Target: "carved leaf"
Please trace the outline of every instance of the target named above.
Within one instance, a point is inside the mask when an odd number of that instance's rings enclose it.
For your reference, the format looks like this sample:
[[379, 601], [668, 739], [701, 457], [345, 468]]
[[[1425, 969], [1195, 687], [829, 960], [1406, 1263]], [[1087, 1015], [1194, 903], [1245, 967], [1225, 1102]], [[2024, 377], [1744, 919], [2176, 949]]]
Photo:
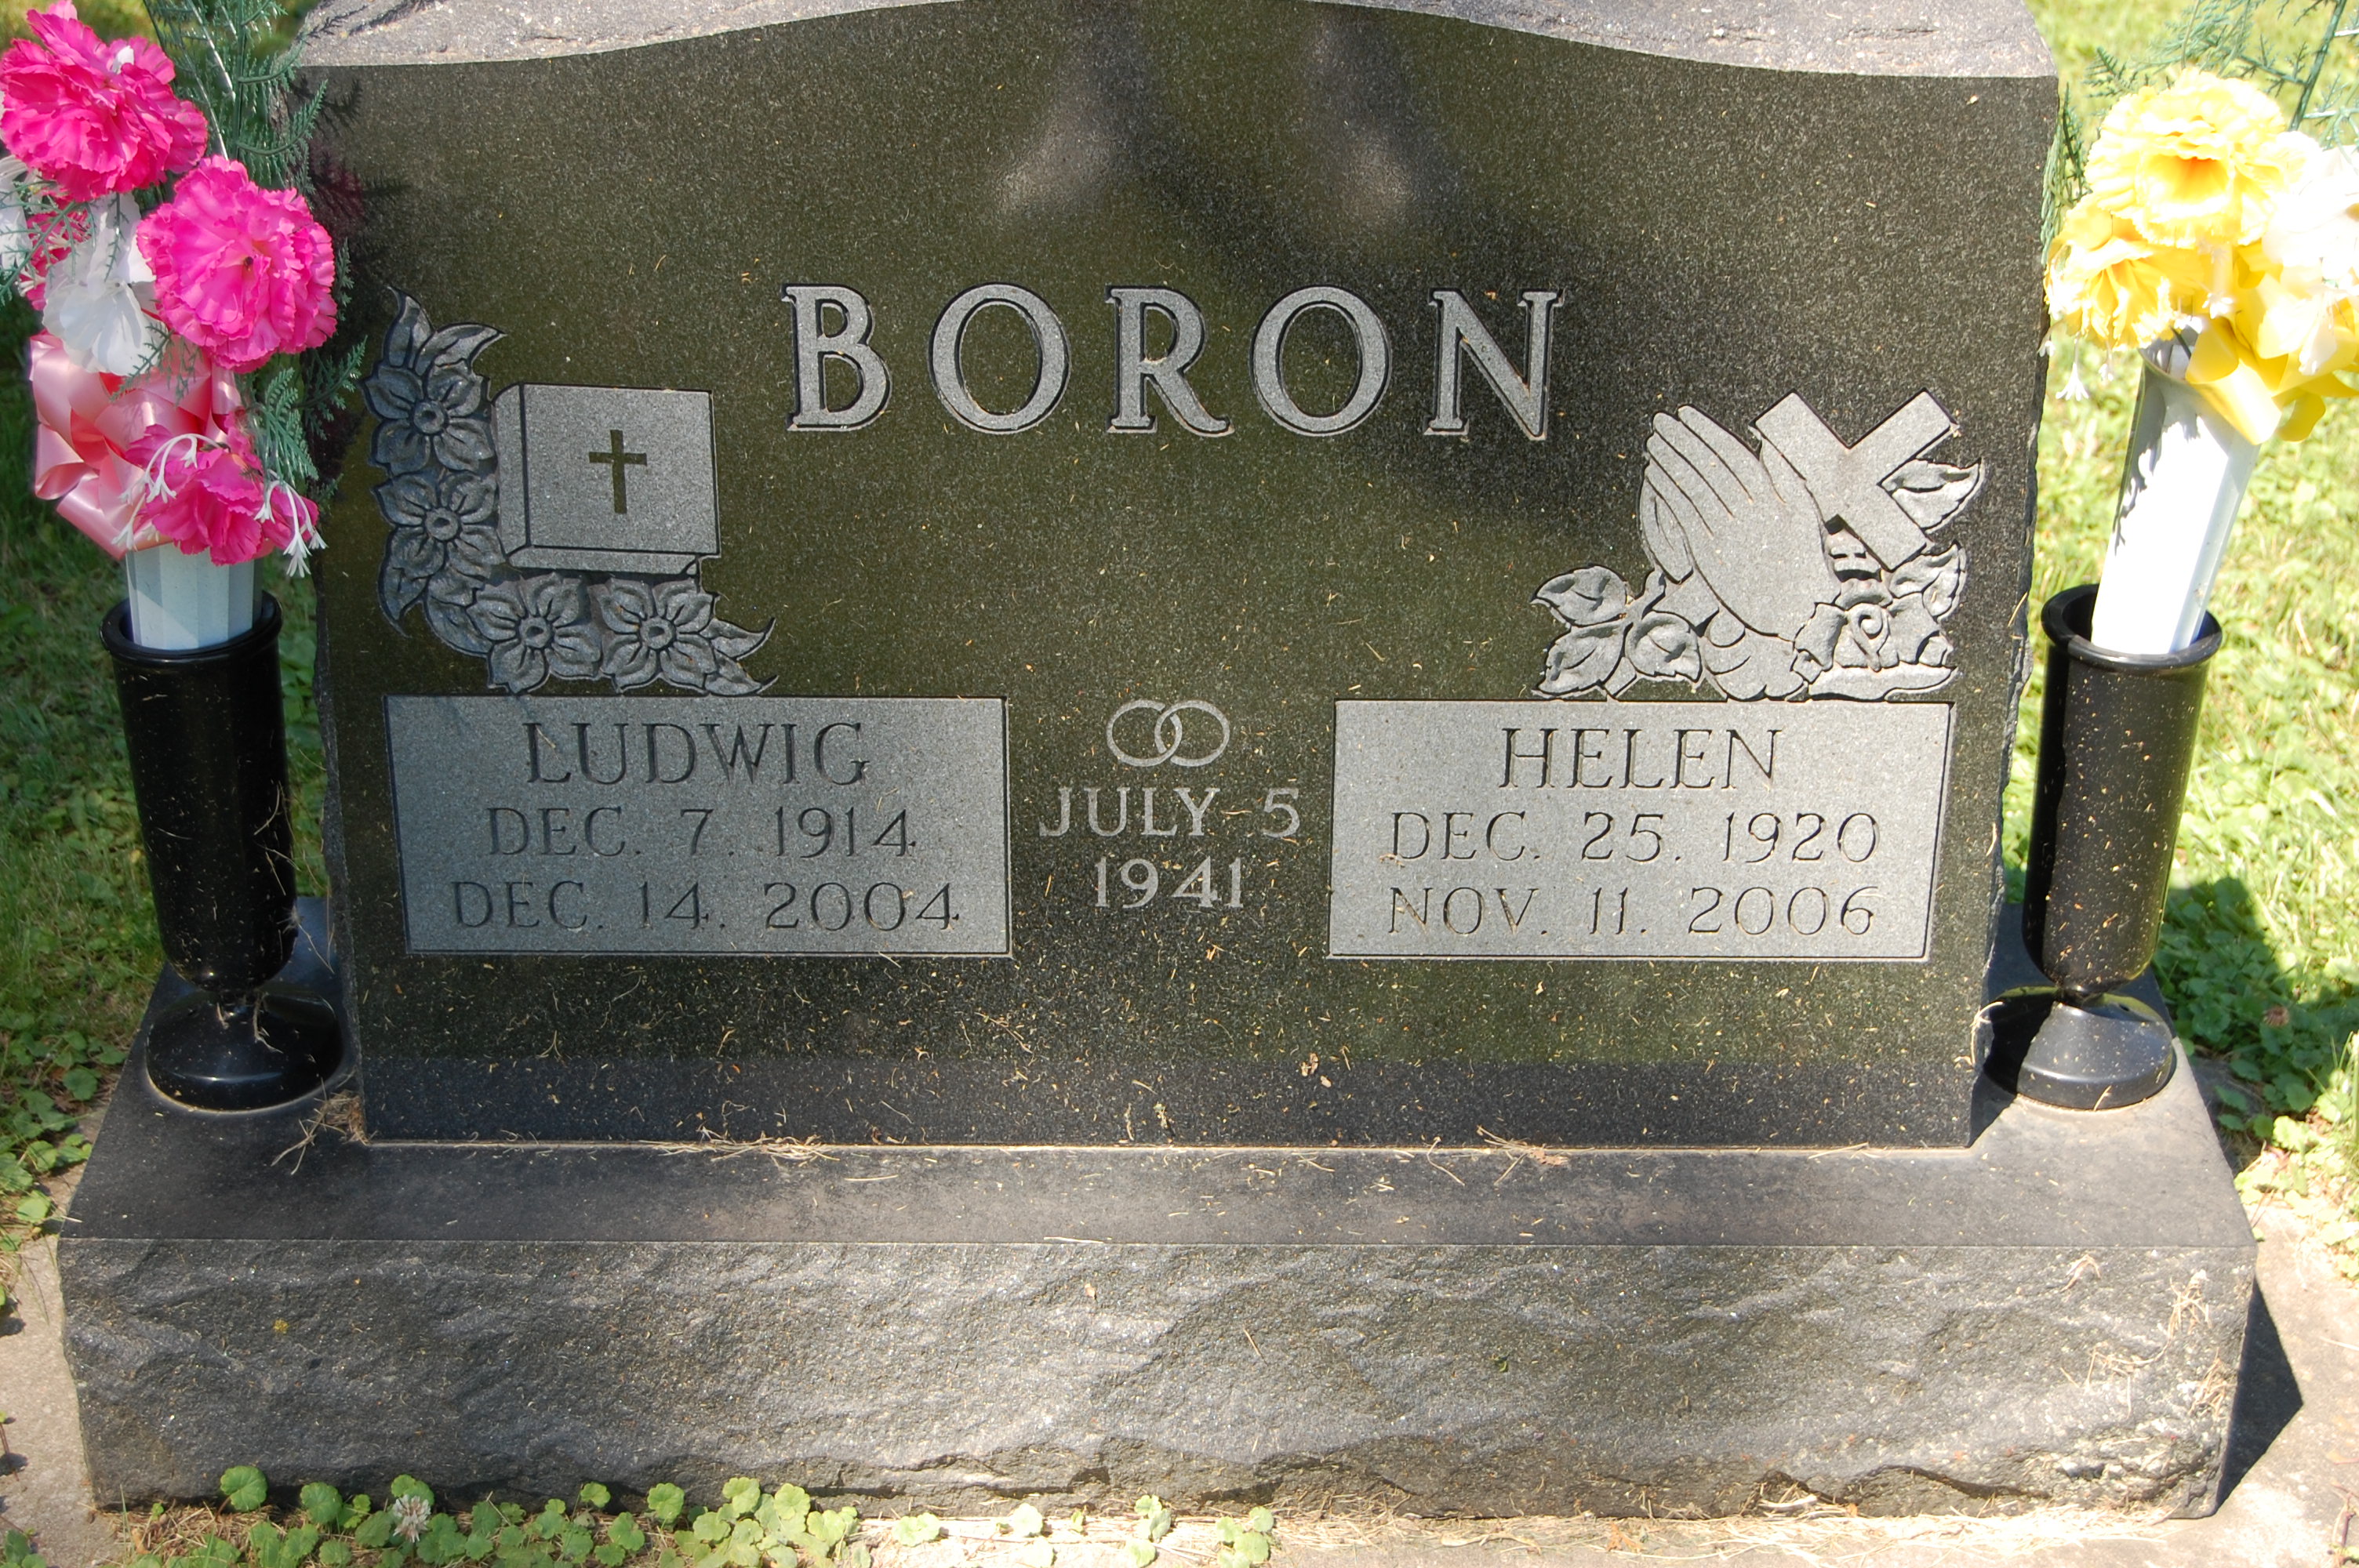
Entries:
[[1640, 621], [1629, 638], [1628, 659], [1641, 675], [1659, 678], [1678, 678], [1692, 682], [1701, 680], [1703, 671], [1701, 643], [1692, 628], [1677, 615], [1658, 611]]
[[495, 328], [476, 323], [461, 323], [436, 332], [423, 343], [419, 354], [419, 369], [422, 372], [432, 370], [470, 369], [476, 355], [506, 335]]
[[704, 690], [711, 695], [723, 697], [743, 697], [756, 695], [765, 689], [769, 683], [756, 681], [733, 659], [723, 657], [717, 660], [718, 668], [705, 679]]
[[773, 621], [757, 631], [749, 630], [715, 618], [707, 633], [712, 644], [718, 654], [732, 661], [740, 661], [749, 656], [766, 643], [775, 625]]
[[379, 590], [381, 608], [387, 618], [397, 623], [426, 593], [429, 583], [439, 565], [439, 549], [421, 534], [397, 529], [388, 540], [380, 575]]
[[468, 610], [474, 594], [474, 585], [447, 571], [430, 580], [423, 602], [427, 622], [437, 638], [458, 652], [475, 656], [488, 655], [492, 645], [475, 627]]
[[1550, 609], [1568, 627], [1589, 627], [1617, 619], [1625, 610], [1628, 597], [1626, 585], [1618, 574], [1604, 567], [1592, 566], [1552, 579], [1536, 592], [1535, 601]]
[[1985, 465], [1978, 462], [1969, 469], [1924, 460], [1916, 460], [1903, 466], [1895, 476], [1888, 491], [1905, 513], [1921, 528], [1930, 532], [1949, 522], [1980, 492], [1985, 477]]
[[1623, 654], [1626, 626], [1617, 620], [1593, 625], [1577, 626], [1559, 638], [1549, 649], [1547, 669], [1537, 689], [1545, 696], [1562, 697], [1601, 687], [1612, 676]]
[[414, 362], [429, 336], [429, 327], [421, 305], [417, 299], [395, 289], [399, 305], [396, 320], [388, 331], [386, 341], [386, 359], [401, 362]]
[[1952, 546], [1940, 551], [1921, 553], [1895, 569], [1891, 577], [1891, 590], [1896, 597], [1920, 592], [1935, 619], [1945, 619], [1954, 608], [1962, 591], [1966, 563], [1962, 546]]

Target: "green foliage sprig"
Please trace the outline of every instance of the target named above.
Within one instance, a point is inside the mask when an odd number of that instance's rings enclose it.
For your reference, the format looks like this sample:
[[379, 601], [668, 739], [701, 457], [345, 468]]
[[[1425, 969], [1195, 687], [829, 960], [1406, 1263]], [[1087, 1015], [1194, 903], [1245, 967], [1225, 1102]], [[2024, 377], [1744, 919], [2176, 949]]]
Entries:
[[212, 151], [242, 162], [257, 184], [279, 189], [298, 185], [306, 171], [310, 147], [323, 102], [320, 93], [303, 92], [299, 84], [299, 54], [295, 37], [295, 14], [278, 0], [148, 0], [147, 7], [159, 42], [177, 67], [176, 88], [203, 110], [212, 130]]

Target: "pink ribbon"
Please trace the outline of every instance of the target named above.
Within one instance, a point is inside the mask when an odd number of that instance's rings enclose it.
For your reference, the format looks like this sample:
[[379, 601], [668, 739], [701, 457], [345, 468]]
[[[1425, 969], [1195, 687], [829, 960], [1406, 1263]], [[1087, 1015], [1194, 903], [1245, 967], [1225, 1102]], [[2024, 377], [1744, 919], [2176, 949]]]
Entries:
[[242, 403], [233, 375], [209, 362], [193, 346], [173, 337], [157, 367], [134, 381], [75, 367], [54, 335], [44, 331], [31, 339], [29, 375], [38, 418], [33, 491], [38, 497], [55, 503], [62, 516], [118, 560], [130, 549], [151, 547], [165, 541], [151, 524], [135, 524], [144, 470], [125, 454], [151, 430], [223, 442], [242, 421]]

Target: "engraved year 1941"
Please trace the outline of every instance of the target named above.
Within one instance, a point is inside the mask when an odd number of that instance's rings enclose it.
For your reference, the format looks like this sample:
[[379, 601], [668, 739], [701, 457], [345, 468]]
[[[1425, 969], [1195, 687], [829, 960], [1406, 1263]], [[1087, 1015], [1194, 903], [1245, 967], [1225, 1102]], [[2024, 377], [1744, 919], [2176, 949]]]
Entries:
[[1075, 896], [1090, 910], [1117, 916], [1156, 910], [1201, 914], [1245, 909], [1278, 846], [1299, 844], [1303, 824], [1299, 785], [1258, 784], [1240, 789], [1235, 773], [1197, 773], [1231, 756], [1236, 731], [1227, 715], [1211, 702], [1191, 698], [1166, 702], [1138, 697], [1114, 708], [1104, 728], [1105, 752], [1119, 773], [1103, 783], [1055, 784], [1052, 807], [1040, 815], [1035, 836], [1098, 850]]
[[1940, 705], [1637, 703], [1544, 708], [1524, 703], [1344, 702], [1339, 706], [1330, 949], [1335, 957], [1506, 958], [1655, 957], [1919, 958], [1926, 950], [1948, 743], [1949, 708]]
[[391, 698], [386, 702], [409, 946], [414, 952], [1002, 954], [1007, 947], [1005, 725], [1000, 703], [990, 699]]

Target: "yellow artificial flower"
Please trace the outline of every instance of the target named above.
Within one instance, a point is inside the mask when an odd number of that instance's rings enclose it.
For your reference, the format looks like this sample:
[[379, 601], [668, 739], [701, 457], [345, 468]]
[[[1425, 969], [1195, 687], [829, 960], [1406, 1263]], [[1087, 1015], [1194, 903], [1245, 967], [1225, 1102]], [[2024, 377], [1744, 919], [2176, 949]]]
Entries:
[[2341, 373], [2359, 363], [2359, 337], [2346, 332], [2334, 357], [2317, 373], [2304, 371], [2299, 352], [2272, 355], [2261, 352], [2246, 326], [2256, 319], [2252, 311], [2211, 321], [2195, 345], [2183, 375], [2189, 384], [2199, 389], [2220, 413], [2247, 438], [2258, 444], [2273, 436], [2294, 442], [2309, 435], [2330, 400], [2359, 395], [2359, 392]]
[[2138, 347], [2169, 334], [2183, 323], [2200, 319], [2206, 285], [2195, 277], [2195, 268], [2209, 265], [2184, 253], [2167, 252], [2145, 241], [2126, 221], [2107, 211], [2092, 195], [2076, 205], [2065, 220], [2048, 260], [2047, 288], [2051, 317], [2084, 339], [2114, 347]]
[[2359, 155], [2347, 147], [2314, 155], [2299, 182], [2278, 202], [2253, 265], [2259, 276], [2249, 298], [2240, 293], [2238, 317], [2257, 314], [2257, 324], [2246, 323], [2257, 351], [2267, 356], [2298, 354], [2304, 373], [2316, 375], [2352, 341], [2353, 302], [2359, 299]]
[[2161, 247], [2246, 245], [2261, 239], [2277, 199], [2300, 175], [2311, 142], [2288, 131], [2285, 114], [2265, 92], [2245, 82], [2187, 69], [2166, 86], [2147, 89], [2120, 102], [2107, 114], [2086, 166], [2090, 190], [2099, 205], [2126, 220], [2142, 238]]

